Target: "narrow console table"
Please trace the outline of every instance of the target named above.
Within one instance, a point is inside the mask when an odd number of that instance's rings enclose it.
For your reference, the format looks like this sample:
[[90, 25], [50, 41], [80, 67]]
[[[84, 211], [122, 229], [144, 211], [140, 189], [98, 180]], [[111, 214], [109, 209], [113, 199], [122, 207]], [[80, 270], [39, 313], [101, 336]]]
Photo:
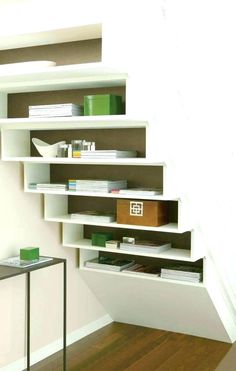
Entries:
[[26, 292], [26, 296], [27, 322], [26, 320], [27, 331], [26, 335], [27, 339], [27, 370], [30, 370], [30, 273], [33, 271], [52, 266], [58, 264], [63, 264], [63, 371], [66, 371], [66, 275], [67, 277], [66, 270], [66, 259], [56, 258], [52, 258], [52, 260], [38, 264], [36, 264], [26, 268], [19, 268], [0, 265], [0, 280], [8, 279], [15, 276], [26, 274], [27, 286]]

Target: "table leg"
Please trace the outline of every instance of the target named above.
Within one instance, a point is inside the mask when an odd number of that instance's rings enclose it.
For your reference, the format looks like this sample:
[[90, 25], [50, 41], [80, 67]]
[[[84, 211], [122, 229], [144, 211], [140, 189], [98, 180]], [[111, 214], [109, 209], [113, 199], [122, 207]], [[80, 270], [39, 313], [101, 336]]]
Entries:
[[27, 272], [27, 371], [30, 370], [30, 272]]
[[63, 278], [63, 371], [66, 371], [66, 331], [67, 313], [67, 270], [66, 261], [64, 261], [63, 264], [63, 268], [64, 273]]

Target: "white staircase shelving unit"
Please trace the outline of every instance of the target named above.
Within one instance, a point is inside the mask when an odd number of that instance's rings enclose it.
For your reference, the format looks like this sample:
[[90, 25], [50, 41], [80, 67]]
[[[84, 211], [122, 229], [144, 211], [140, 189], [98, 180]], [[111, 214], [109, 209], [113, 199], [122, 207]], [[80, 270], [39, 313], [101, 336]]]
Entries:
[[[143, 200], [162, 200], [175, 203], [177, 207], [177, 221], [158, 227], [153, 227], [119, 224], [115, 222], [111, 223], [88, 223], [98, 227], [131, 230], [139, 230], [158, 233], [181, 234], [186, 232], [193, 233], [191, 226], [183, 220], [181, 210], [183, 206], [181, 201], [178, 197], [165, 194], [165, 188], [167, 168], [164, 161], [157, 162], [145, 158], [91, 160], [68, 158], [45, 158], [31, 155], [31, 131], [38, 130], [49, 130], [53, 131], [62, 130], [98, 130], [109, 129], [112, 133], [112, 129], [132, 129], [143, 128], [147, 133], [149, 124], [144, 120], [130, 118], [125, 115], [118, 115], [114, 116], [106, 116], [43, 118], [0, 118], [1, 134], [1, 160], [12, 162], [21, 161], [24, 165], [24, 192], [44, 194], [44, 217], [46, 221], [63, 223], [63, 245], [80, 249], [83, 257], [82, 261], [91, 255], [97, 255], [103, 248], [91, 246], [91, 241], [80, 234], [84, 227], [78, 221], [71, 219], [68, 209], [68, 197], [83, 197], [112, 199], [127, 198], [132, 199], [132, 196], [106, 193], [78, 192], [66, 191], [41, 191], [30, 188], [28, 184], [38, 182], [50, 182], [51, 176], [51, 165], [72, 165], [84, 167], [88, 165], [97, 166], [122, 166], [126, 167], [135, 166], [140, 170], [147, 166], [152, 168], [154, 173], [157, 169], [162, 175], [161, 185], [164, 189], [163, 195], [150, 197], [146, 196], [138, 197]], [[0, 91], [4, 94], [31, 92], [91, 87], [121, 86], [126, 84], [127, 74], [118, 72], [113, 69], [105, 67], [102, 63], [89, 63], [82, 65], [74, 65], [44, 68], [38, 71], [21, 73], [11, 72], [1, 76]], [[174, 260], [178, 260], [193, 262], [203, 257], [202, 254], [198, 254], [192, 250], [192, 236], [189, 248], [173, 248], [165, 253], [159, 254], [133, 254], [147, 257]], [[106, 248], [106, 252], [126, 254], [126, 253]], [[80, 269], [88, 270], [81, 263]], [[146, 143], [146, 151], [149, 144]], [[204, 285], [200, 282], [199, 286]]]
[[[167, 181], [168, 165], [162, 159], [155, 161], [148, 158], [148, 138], [146, 134], [146, 156], [142, 158], [105, 160], [90, 160], [67, 158], [44, 158], [31, 155], [31, 133], [36, 130], [41, 131], [47, 130], [54, 132], [61, 130], [71, 131], [88, 129], [92, 131], [109, 129], [111, 134], [114, 129], [124, 130], [129, 129], [134, 131], [141, 128], [148, 132], [149, 128], [148, 123], [144, 120], [130, 118], [125, 115], [106, 116], [39, 119], [23, 118], [9, 119], [4, 117], [0, 119], [1, 135], [1, 160], [10, 162], [19, 161], [24, 164], [24, 191], [31, 193], [42, 193], [44, 198], [44, 215], [45, 221], [62, 223], [62, 242], [63, 246], [80, 250], [78, 266], [84, 279], [104, 306], [115, 320], [133, 323], [155, 327], [228, 341], [227, 335], [207, 292], [204, 281], [200, 283], [183, 282], [155, 277], [138, 276], [120, 272], [111, 272], [88, 268], [84, 266], [85, 261], [105, 251], [114, 254], [131, 255], [117, 249], [107, 249], [91, 245], [91, 240], [86, 236], [85, 229], [92, 226], [106, 228], [112, 228], [117, 231], [139, 231], [156, 234], [158, 240], [158, 235], [166, 235], [169, 240], [173, 242], [173, 248], [160, 254], [132, 253], [133, 258], [146, 258], [154, 260], [163, 260], [163, 265], [173, 260], [193, 263], [200, 259], [203, 259], [203, 270], [206, 263], [201, 246], [197, 245], [194, 236], [194, 231], [186, 211], [184, 202], [176, 195], [165, 192]], [[133, 197], [114, 194], [94, 193], [90, 192], [50, 191], [31, 190], [29, 183], [51, 181], [52, 166], [61, 166], [63, 171], [64, 167], [75, 166], [84, 169], [89, 166], [100, 168], [137, 168], [136, 172], [142, 182], [142, 169], [149, 167], [150, 177], [156, 173], [159, 184], [154, 183], [153, 186], [162, 185], [164, 190], [163, 195], [151, 197], [139, 197], [140, 199], [163, 200], [174, 205], [177, 212], [176, 220], [159, 227], [150, 227], [112, 223], [92, 223], [82, 224], [69, 217], [68, 199], [94, 199], [94, 203], [99, 199], [107, 201]], [[84, 65], [79, 65], [52, 67], [37, 72], [19, 73], [15, 72], [0, 76], [0, 89], [2, 102], [6, 101], [7, 94], [17, 93], [101, 87], [125, 86], [127, 74], [106, 67], [101, 63], [88, 63]], [[206, 321], [216, 319], [217, 325], [205, 326]], [[205, 321], [201, 322], [202, 315], [205, 315]], [[6, 110], [2, 109], [2, 117]]]

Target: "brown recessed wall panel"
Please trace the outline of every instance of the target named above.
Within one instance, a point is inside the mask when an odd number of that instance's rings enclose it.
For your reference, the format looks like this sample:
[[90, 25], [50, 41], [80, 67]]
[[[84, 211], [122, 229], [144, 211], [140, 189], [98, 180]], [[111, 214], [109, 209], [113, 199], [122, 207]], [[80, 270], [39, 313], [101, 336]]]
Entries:
[[109, 232], [113, 233], [114, 238], [120, 240], [125, 236], [135, 237], [141, 240], [148, 240], [164, 242], [172, 242], [172, 248], [176, 248], [190, 250], [191, 246], [191, 232], [186, 232], [182, 234], [173, 233], [159, 232], [148, 231], [140, 230], [117, 228], [85, 225], [84, 228], [84, 238], [91, 238], [91, 233], [102, 232]]
[[[127, 179], [129, 188], [138, 187], [163, 187], [163, 167], [141, 166], [133, 166], [111, 165], [75, 165], [53, 164], [50, 166], [51, 174], [51, 182], [60, 182], [64, 181], [66, 182], [70, 179], [106, 179], [110, 180]], [[173, 219], [176, 219], [176, 211], [173, 214]]]
[[[84, 140], [96, 143], [96, 150], [132, 150], [137, 151], [137, 157], [145, 157], [145, 129], [141, 128], [133, 129], [129, 129], [125, 128], [123, 129], [95, 129], [67, 130], [53, 130], [31, 131], [31, 138], [35, 137], [44, 141], [50, 144], [56, 143], [63, 140], [67, 143], [71, 143], [71, 140], [77, 139]], [[33, 144], [31, 142], [31, 156], [38, 156], [38, 153]]]
[[83, 104], [84, 97], [85, 95], [102, 94], [114, 94], [123, 96], [123, 101], [125, 101], [125, 94], [126, 90], [124, 86], [122, 87], [114, 87], [98, 88], [80, 89], [62, 90], [54, 91], [22, 93], [13, 94], [9, 94], [8, 99], [8, 117], [11, 118], [28, 117], [28, 106], [33, 105], [54, 104], [67, 103]]
[[101, 57], [102, 39], [97, 39], [61, 43], [46, 45], [29, 47], [4, 50], [0, 51], [0, 64], [15, 63], [30, 61], [47, 60], [56, 62], [56, 65], [65, 65], [97, 62], [101, 61]]

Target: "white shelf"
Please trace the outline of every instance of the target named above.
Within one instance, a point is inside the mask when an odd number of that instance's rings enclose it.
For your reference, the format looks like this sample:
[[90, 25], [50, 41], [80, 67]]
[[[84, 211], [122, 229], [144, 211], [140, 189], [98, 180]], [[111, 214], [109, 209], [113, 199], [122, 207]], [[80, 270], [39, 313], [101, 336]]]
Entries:
[[128, 277], [130, 278], [132, 277], [136, 279], [147, 280], [156, 281], [160, 283], [164, 283], [181, 285], [188, 286], [201, 287], [205, 287], [203, 282], [197, 283], [190, 282], [177, 280], [167, 279], [166, 279], [156, 276], [152, 277], [150, 274], [150, 277], [145, 275], [131, 274], [125, 272], [119, 271], [120, 272], [105, 270], [92, 268], [82, 267], [79, 269], [86, 272], [93, 272], [111, 275], [120, 275], [124, 277]]
[[[108, 130], [117, 129], [121, 130], [126, 129], [135, 129], [142, 128], [147, 131], [148, 125], [147, 121], [134, 119], [124, 115], [108, 115], [104, 116], [83, 116], [69, 117], [47, 118], [26, 118], [4, 119], [0, 119], [2, 151], [2, 160], [7, 161], [30, 161], [42, 163], [46, 162], [49, 163], [68, 163], [72, 160], [74, 164], [77, 159], [59, 158], [54, 158], [30, 157], [31, 138], [30, 135], [31, 131], [38, 130], [72, 130], [71, 134], [73, 135], [73, 130]], [[101, 160], [96, 158], [94, 161], [98, 162]], [[134, 157], [135, 161], [139, 161], [140, 160]], [[127, 160], [126, 158], [122, 158], [122, 160]], [[83, 159], [79, 159], [80, 163]]]
[[37, 190], [29, 189], [25, 189], [25, 192], [30, 193], [50, 194], [61, 195], [75, 196], [94, 197], [110, 198], [119, 199], [133, 199], [152, 200], [156, 200], [175, 201], [179, 201], [179, 198], [166, 195], [161, 195], [151, 196], [141, 195], [125, 194], [108, 193], [94, 192], [87, 192], [83, 191], [79, 192], [78, 191], [48, 190]]
[[91, 240], [87, 239], [81, 239], [83, 240], [74, 241], [73, 243], [69, 243], [67, 242], [63, 244], [64, 246], [69, 247], [82, 249], [94, 251], [102, 251], [121, 254], [128, 255], [141, 256], [157, 258], [164, 259], [178, 260], [187, 261], [191, 262], [194, 261], [191, 257], [191, 251], [189, 250], [172, 248], [164, 252], [157, 254], [144, 253], [132, 251], [128, 251], [122, 250], [118, 248], [114, 249], [105, 247], [96, 246], [92, 246], [91, 244]]
[[60, 158], [30, 157], [12, 157], [2, 156], [2, 160], [5, 161], [17, 162], [32, 163], [56, 164], [66, 164], [89, 165], [112, 165], [135, 166], [165, 166], [165, 162], [154, 162], [150, 161], [145, 158], [128, 158], [106, 159], [101, 160], [99, 159], [93, 159], [89, 160], [85, 159], [69, 158]]
[[107, 223], [89, 222], [82, 222], [75, 219], [72, 219], [70, 215], [68, 214], [64, 214], [66, 215], [60, 215], [52, 217], [46, 217], [45, 219], [46, 221], [55, 222], [67, 223], [83, 225], [90, 225], [106, 227], [115, 228], [144, 230], [149, 231], [163, 232], [174, 233], [182, 233], [190, 230], [180, 230], [178, 227], [177, 223], [170, 223], [162, 226], [156, 227], [147, 226], [133, 225], [125, 224], [121, 224], [114, 222]]
[[74, 129], [111, 129], [146, 128], [148, 125], [147, 121], [143, 120], [138, 120], [131, 118], [125, 115], [109, 115], [101, 116], [75, 116], [71, 117], [33, 118], [20, 118], [0, 119], [0, 126], [2, 129], [13, 130], [54, 130], [67, 129], [65, 130]]
[[102, 61], [96, 63], [91, 63], [68, 65], [64, 66], [48, 67], [32, 72], [31, 71], [22, 73], [22, 72], [13, 71], [6, 73], [2, 73], [0, 76], [0, 91], [7, 93], [33, 92], [71, 89], [80, 88], [93, 88], [111, 86], [124, 86], [127, 78], [127, 73], [121, 72], [103, 65]]

